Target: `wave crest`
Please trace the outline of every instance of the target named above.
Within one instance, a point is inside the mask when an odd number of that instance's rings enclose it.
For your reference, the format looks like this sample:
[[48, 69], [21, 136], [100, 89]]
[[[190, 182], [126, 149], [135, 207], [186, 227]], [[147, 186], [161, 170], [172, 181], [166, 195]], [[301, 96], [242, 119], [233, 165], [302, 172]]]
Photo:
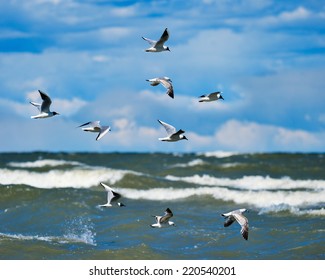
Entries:
[[70, 170], [51, 170], [47, 172], [33, 172], [25, 170], [20, 170], [0, 169], [0, 181], [2, 185], [27, 185], [38, 188], [44, 188], [48, 189], [53, 188], [66, 188], [70, 187], [75, 188], [88, 188], [97, 185], [101, 182], [109, 182], [111, 185], [123, 179], [126, 174], [137, 174], [136, 172], [124, 170], [120, 170], [100, 167], [98, 168], [91, 168], [83, 169], [79, 168]]

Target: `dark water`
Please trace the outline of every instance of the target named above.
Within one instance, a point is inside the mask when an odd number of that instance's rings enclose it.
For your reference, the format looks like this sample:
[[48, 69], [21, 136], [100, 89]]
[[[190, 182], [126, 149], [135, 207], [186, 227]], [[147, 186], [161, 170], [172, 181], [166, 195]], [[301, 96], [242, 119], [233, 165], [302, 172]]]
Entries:
[[[203, 154], [158, 154], [116, 153], [106, 154], [84, 153], [0, 153], [0, 243], [1, 259], [229, 259], [325, 259], [325, 154], [236, 154], [216, 152]], [[240, 234], [240, 225], [234, 224], [228, 228], [223, 227], [223, 218], [220, 214], [237, 208], [247, 208], [250, 228], [248, 242]], [[106, 182], [122, 195], [121, 201], [127, 206], [103, 208], [97, 205], [106, 203], [106, 196], [99, 182]], [[168, 206], [173, 211], [176, 227], [157, 229], [149, 227], [154, 221], [153, 215], [161, 215]]]

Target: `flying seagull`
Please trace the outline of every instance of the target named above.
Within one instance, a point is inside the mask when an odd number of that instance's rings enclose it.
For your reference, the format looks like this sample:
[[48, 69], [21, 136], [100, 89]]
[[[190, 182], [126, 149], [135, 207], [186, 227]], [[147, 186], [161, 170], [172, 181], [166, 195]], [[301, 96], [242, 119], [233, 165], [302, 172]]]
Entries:
[[185, 135], [182, 134], [186, 132], [180, 129], [176, 132], [176, 131], [175, 127], [160, 120], [157, 121], [165, 128], [165, 129], [167, 133], [167, 137], [159, 138], [157, 139], [161, 141], [173, 142], [181, 140], [188, 140]]
[[155, 228], [159, 228], [171, 226], [175, 226], [174, 222], [168, 220], [173, 216], [173, 215], [172, 211], [168, 208], [167, 208], [163, 216], [152, 216], [156, 218], [156, 222], [155, 224], [151, 224], [151, 227]]
[[168, 32], [167, 28], [166, 28], [158, 41], [153, 40], [143, 37], [141, 37], [149, 43], [152, 46], [144, 51], [149, 52], [155, 52], [170, 51], [169, 47], [164, 45], [164, 43], [168, 40], [169, 36], [169, 32]]
[[[106, 207], [110, 207], [112, 206], [111, 202], [113, 202], [117, 200], [121, 197], [121, 195], [113, 190], [112, 188], [105, 184], [101, 182], [101, 186], [104, 188], [107, 193], [107, 203], [99, 206]], [[122, 203], [118, 202], [117, 205], [120, 207], [126, 206]]]
[[248, 229], [249, 231], [248, 219], [242, 214], [249, 211], [245, 210], [247, 209], [237, 209], [239, 210], [235, 210], [228, 213], [220, 214], [227, 219], [225, 220], [224, 224], [224, 227], [228, 227], [229, 226], [235, 221], [237, 221], [241, 226], [241, 231], [240, 231], [242, 235], [245, 240], [248, 240]]
[[170, 78], [168, 77], [159, 77], [157, 78], [147, 79], [146, 81], [150, 82], [152, 86], [156, 86], [160, 84], [161, 84], [167, 89], [166, 94], [170, 96], [172, 98], [174, 98], [174, 92], [172, 82]]
[[97, 132], [99, 133], [97, 137], [96, 136], [96, 140], [100, 140], [105, 134], [111, 130], [109, 126], [102, 126], [100, 125], [100, 121], [94, 121], [92, 122], [88, 122], [79, 126], [83, 131], [92, 132]]
[[201, 95], [199, 100], [199, 102], [208, 102], [215, 101], [219, 99], [223, 99], [224, 101], [224, 99], [221, 94], [222, 92], [217, 91], [219, 92], [215, 92], [205, 95]]
[[30, 117], [33, 119], [45, 118], [52, 117], [59, 114], [59, 113], [53, 111], [52, 113], [50, 110], [50, 106], [52, 102], [49, 96], [45, 93], [40, 90], [37, 91], [40, 93], [40, 94], [43, 101], [42, 104], [41, 104], [34, 102], [29, 102], [33, 105], [38, 108], [39, 112], [41, 112], [37, 115], [33, 116]]

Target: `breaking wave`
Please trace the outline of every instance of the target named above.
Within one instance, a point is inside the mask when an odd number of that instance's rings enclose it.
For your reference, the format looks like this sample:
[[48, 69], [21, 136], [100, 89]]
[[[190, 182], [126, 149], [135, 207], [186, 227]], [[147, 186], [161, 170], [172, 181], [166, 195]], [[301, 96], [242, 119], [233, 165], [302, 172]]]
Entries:
[[19, 184], [27, 185], [38, 188], [66, 188], [70, 187], [75, 188], [88, 188], [97, 185], [101, 182], [106, 181], [113, 184], [123, 179], [126, 174], [140, 174], [132, 171], [114, 169], [102, 167], [98, 167], [96, 168], [90, 168], [84, 169], [80, 168], [67, 170], [57, 170], [53, 169], [47, 172], [36, 172], [24, 170], [20, 170], [0, 169], [0, 181], [2, 185], [21, 185]]
[[325, 190], [325, 180], [294, 180], [289, 177], [278, 178], [274, 178], [267, 176], [244, 176], [241, 178], [236, 179], [226, 178], [219, 178], [208, 175], [196, 175], [185, 177], [180, 177], [168, 175], [164, 178], [171, 181], [180, 181], [199, 185], [212, 186], [221, 186], [241, 189], [252, 190], [285, 190], [304, 189], [321, 190]]
[[66, 165], [75, 166], [82, 166], [83, 164], [79, 162], [75, 161], [56, 160], [50, 159], [42, 159], [40, 160], [24, 162], [11, 162], [7, 164], [7, 165], [11, 167], [22, 168], [34, 168], [53, 167], [62, 166]]

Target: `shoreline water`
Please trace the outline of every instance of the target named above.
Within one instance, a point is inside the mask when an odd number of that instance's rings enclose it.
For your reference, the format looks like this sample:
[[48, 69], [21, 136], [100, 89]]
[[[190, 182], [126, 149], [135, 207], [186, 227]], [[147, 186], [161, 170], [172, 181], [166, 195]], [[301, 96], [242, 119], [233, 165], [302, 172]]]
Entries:
[[[325, 259], [325, 254], [323, 249], [325, 212], [325, 159], [325, 153], [276, 153], [260, 154], [218, 153], [213, 154], [115, 153], [4, 153], [0, 154], [0, 239], [1, 259], [249, 259]], [[220, 214], [237, 208], [246, 208], [250, 210], [247, 216], [250, 225], [249, 240], [245, 241], [240, 234], [240, 226], [235, 224], [228, 228], [223, 227], [223, 219]], [[127, 205], [122, 208], [116, 207], [102, 208], [97, 206], [105, 202], [106, 195], [98, 183], [102, 181], [110, 185], [122, 195], [121, 201]], [[149, 226], [153, 221], [152, 215], [161, 215], [167, 207], [173, 209], [175, 228], [153, 229]]]

